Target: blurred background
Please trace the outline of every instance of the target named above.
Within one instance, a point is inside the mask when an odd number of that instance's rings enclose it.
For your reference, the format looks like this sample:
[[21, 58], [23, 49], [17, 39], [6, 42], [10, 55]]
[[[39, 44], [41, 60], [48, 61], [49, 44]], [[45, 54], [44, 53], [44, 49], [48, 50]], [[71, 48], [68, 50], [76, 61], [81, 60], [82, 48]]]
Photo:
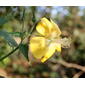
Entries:
[[[54, 55], [54, 57], [50, 58], [47, 62], [38, 64], [37, 63], [30, 66], [28, 61], [25, 58], [18, 50], [14, 53], [6, 58], [2, 61], [0, 61], [0, 76], [3, 77], [7, 77], [18, 78], [16, 77], [25, 78], [46, 78], [73, 78], [78, 77], [80, 78], [85, 77], [85, 39], [85, 7], [81, 6], [82, 7], [64, 6], [55, 6], [51, 7], [47, 6], [48, 7], [42, 6], [39, 6], [35, 7], [0, 7], [0, 30], [5, 30], [8, 32], [21, 32], [22, 30], [22, 21], [23, 9], [25, 9], [24, 20], [24, 27], [23, 31], [25, 31], [29, 32], [29, 28], [30, 30], [33, 24], [33, 19], [36, 21], [40, 20], [43, 16], [49, 17], [50, 18], [58, 24], [62, 32], [62, 37], [71, 37], [72, 39], [71, 46], [68, 48], [62, 48], [62, 52]], [[0, 57], [5, 55], [12, 50], [12, 46], [11, 48], [1, 36], [0, 39]], [[61, 58], [58, 60], [59, 56]], [[17, 41], [19, 40], [17, 37]]]

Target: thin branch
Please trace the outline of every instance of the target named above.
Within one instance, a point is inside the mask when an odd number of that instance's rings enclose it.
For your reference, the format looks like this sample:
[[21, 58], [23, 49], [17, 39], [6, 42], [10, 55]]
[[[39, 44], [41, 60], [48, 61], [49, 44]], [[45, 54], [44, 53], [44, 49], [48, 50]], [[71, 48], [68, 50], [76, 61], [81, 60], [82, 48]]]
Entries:
[[85, 72], [82, 71], [80, 71], [74, 75], [73, 78], [78, 78]]
[[31, 28], [28, 33], [29, 33], [28, 35], [28, 39], [30, 37], [32, 33], [35, 29], [35, 25], [37, 24], [36, 17], [35, 18], [36, 7], [34, 6], [35, 7], [31, 7], [32, 13], [32, 18], [33, 26]]
[[0, 62], [1, 61], [9, 56], [16, 51], [19, 47], [20, 46], [17, 47], [6, 55], [0, 58]]
[[23, 9], [22, 21], [22, 30], [21, 31], [23, 32], [24, 25], [25, 13], [25, 6]]
[[35, 7], [31, 7], [32, 13], [32, 22], [35, 23], [36, 21], [35, 13], [36, 11], [36, 7], [34, 6]]
[[54, 63], [58, 63], [68, 68], [72, 68], [80, 70], [84, 72], [85, 72], [85, 66], [77, 65], [79, 64], [69, 63], [61, 59], [59, 60], [55, 60], [51, 61]]

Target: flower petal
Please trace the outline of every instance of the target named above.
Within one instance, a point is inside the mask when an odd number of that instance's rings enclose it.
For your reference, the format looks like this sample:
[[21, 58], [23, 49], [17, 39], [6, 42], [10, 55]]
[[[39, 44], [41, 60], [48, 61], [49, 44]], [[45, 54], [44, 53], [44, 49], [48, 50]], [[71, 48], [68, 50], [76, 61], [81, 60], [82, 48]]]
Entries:
[[44, 62], [48, 59], [55, 53], [56, 49], [56, 44], [55, 43], [51, 43], [48, 48], [47, 53], [46, 51], [45, 55], [41, 60], [41, 62]]
[[57, 43], [56, 44], [56, 50], [59, 52], [61, 52], [61, 44]]
[[46, 18], [42, 18], [40, 22], [37, 24], [36, 29], [38, 32], [44, 36], [48, 36], [50, 33], [52, 26], [51, 22], [47, 19]]
[[41, 57], [43, 57], [45, 53], [46, 43], [45, 42], [45, 38], [43, 37], [32, 37], [30, 41], [30, 45], [28, 46], [30, 46], [30, 50], [33, 55], [36, 59], [41, 59]]
[[61, 34], [61, 32], [57, 24], [56, 24], [51, 20], [52, 25], [53, 27], [52, 31], [57, 33], [58, 36], [62, 35]]

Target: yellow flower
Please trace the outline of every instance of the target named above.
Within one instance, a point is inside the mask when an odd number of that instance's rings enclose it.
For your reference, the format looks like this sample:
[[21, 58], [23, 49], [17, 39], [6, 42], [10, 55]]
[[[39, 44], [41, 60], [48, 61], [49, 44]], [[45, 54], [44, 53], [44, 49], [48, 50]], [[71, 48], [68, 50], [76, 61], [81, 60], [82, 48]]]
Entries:
[[62, 38], [60, 38], [61, 32], [57, 24], [55, 24], [52, 20], [48, 20], [48, 19], [44, 17], [45, 18], [42, 18], [38, 24], [37, 23], [36, 28], [37, 34], [32, 36], [30, 40], [30, 45], [29, 43], [30, 50], [33, 56], [37, 59], [41, 60], [41, 62], [45, 62], [47, 60], [57, 51], [57, 52], [61, 52], [61, 43], [58, 41]]

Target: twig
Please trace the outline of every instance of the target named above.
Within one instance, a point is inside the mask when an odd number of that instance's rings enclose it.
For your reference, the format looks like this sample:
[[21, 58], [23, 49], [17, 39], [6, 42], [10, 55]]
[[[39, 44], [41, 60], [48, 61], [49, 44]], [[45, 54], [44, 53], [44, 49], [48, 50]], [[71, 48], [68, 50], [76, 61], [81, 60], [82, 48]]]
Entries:
[[32, 8], [31, 6], [32, 14], [32, 22], [35, 23], [36, 21], [35, 13], [36, 11], [36, 7], [34, 5]]
[[25, 6], [23, 9], [22, 21], [22, 30], [21, 31], [23, 32], [24, 25], [25, 13]]
[[[21, 19], [22, 23], [21, 22], [22, 26], [21, 30], [22, 34], [25, 33], [23, 31], [24, 27], [24, 23], [25, 15], [25, 7], [23, 7], [23, 14]], [[23, 35], [21, 37], [21, 44], [23, 40]]]
[[18, 45], [17, 47], [6, 55], [0, 58], [0, 62], [1, 61], [6, 58], [13, 53], [20, 47]]
[[29, 31], [28, 34], [29, 32], [28, 37], [29, 38], [34, 30], [35, 26], [37, 23], [35, 15], [36, 7], [34, 6], [35, 7], [31, 7], [32, 13], [32, 19], [33, 25]]
[[85, 72], [81, 71], [77, 73], [72, 77], [74, 78], [78, 78]]
[[74, 68], [82, 71], [85, 72], [85, 66], [77, 65], [79, 64], [69, 63], [61, 59], [59, 60], [55, 60], [51, 61], [54, 63], [58, 63], [68, 68]]
[[[0, 62], [1, 61], [6, 58], [13, 53], [19, 48], [19, 44], [17, 47], [6, 55], [0, 58]], [[23, 10], [22, 23], [22, 27], [21, 31], [23, 32], [24, 24], [25, 12], [25, 7]], [[21, 37], [21, 43], [23, 41], [23, 37]]]

